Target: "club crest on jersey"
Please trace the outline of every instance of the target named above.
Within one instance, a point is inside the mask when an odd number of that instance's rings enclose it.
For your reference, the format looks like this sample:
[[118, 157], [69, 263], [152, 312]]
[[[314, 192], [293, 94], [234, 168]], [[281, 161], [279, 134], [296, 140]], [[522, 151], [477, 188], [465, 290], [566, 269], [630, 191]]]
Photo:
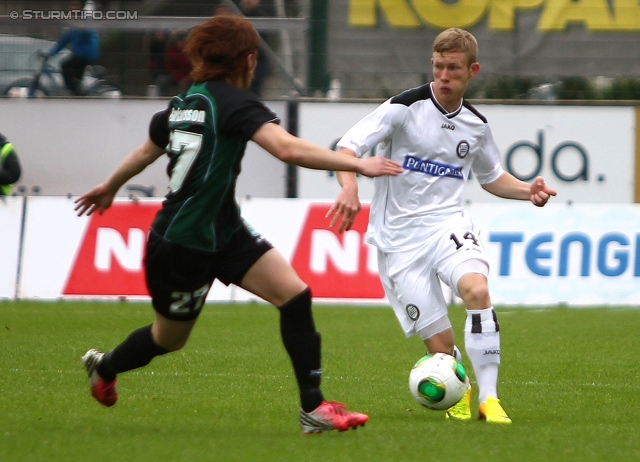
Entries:
[[470, 148], [469, 144], [466, 140], [462, 140], [464, 141], [459, 142], [456, 148], [456, 153], [459, 158], [463, 159], [468, 155]]
[[405, 308], [406, 312], [408, 316], [412, 321], [416, 321], [419, 317], [420, 316], [420, 312], [417, 306], [413, 304], [407, 304]]
[[448, 177], [460, 179], [463, 179], [462, 167], [454, 166], [423, 159], [409, 155], [406, 155], [403, 165], [403, 168], [413, 171], [420, 172], [429, 175], [441, 177]]

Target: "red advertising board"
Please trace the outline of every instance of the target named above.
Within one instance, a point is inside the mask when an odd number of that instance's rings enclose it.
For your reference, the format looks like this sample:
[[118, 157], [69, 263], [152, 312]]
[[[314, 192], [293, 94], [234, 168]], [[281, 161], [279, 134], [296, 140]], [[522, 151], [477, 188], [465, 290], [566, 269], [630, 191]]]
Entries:
[[143, 260], [146, 237], [152, 221], [160, 207], [159, 203], [128, 202], [124, 203], [114, 203], [103, 215], [93, 214], [90, 218], [90, 223], [82, 240], [63, 291], [63, 295], [106, 295], [143, 296], [148, 294], [144, 277]]
[[[146, 236], [151, 223], [160, 206], [160, 202], [116, 202], [103, 215], [93, 214], [80, 243], [62, 294], [70, 296], [147, 296], [143, 263]], [[351, 230], [340, 234], [334, 229], [330, 229], [326, 215], [329, 205], [309, 203], [305, 218], [296, 222], [301, 224], [301, 229], [291, 229], [284, 225], [276, 233], [284, 239], [299, 236], [289, 260], [302, 279], [310, 285], [315, 298], [383, 299], [384, 294], [377, 272], [375, 249], [364, 242], [369, 211], [366, 205], [358, 215]], [[259, 213], [250, 220], [258, 230], [275, 227], [273, 221], [265, 222], [266, 217]], [[278, 241], [273, 244], [278, 248]]]
[[368, 223], [369, 209], [366, 205], [357, 216], [351, 229], [339, 234], [335, 228], [328, 228], [329, 220], [325, 217], [330, 206], [326, 204], [310, 204], [301, 233], [291, 260], [293, 266], [301, 277], [312, 289], [314, 297], [325, 298], [375, 299], [384, 297], [383, 289], [378, 276], [375, 249], [363, 242]]

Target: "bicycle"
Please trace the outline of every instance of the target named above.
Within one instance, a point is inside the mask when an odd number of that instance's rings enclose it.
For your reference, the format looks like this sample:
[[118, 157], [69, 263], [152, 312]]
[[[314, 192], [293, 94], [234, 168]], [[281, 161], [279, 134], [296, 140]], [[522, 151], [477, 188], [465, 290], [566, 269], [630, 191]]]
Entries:
[[[68, 96], [69, 92], [66, 88], [63, 77], [57, 69], [49, 63], [49, 56], [42, 52], [37, 52], [36, 57], [41, 61], [41, 65], [32, 77], [22, 77], [11, 83], [5, 90], [2, 95], [12, 97], [25, 97], [29, 98], [55, 96]], [[123, 96], [123, 92], [118, 87], [104, 79], [105, 67], [97, 65], [86, 66], [78, 96], [94, 96], [108, 98], [119, 98]]]

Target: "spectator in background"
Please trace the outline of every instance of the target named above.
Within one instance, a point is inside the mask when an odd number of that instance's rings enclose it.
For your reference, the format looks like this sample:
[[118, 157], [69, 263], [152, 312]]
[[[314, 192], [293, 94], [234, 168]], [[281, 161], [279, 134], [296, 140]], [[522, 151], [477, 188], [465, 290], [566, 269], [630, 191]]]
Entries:
[[17, 182], [21, 175], [21, 166], [17, 154], [13, 145], [4, 135], [0, 134], [0, 196], [7, 196], [11, 195], [13, 184]]
[[187, 32], [183, 30], [179, 30], [171, 33], [168, 40], [165, 55], [165, 67], [170, 76], [171, 82], [177, 89], [178, 93], [186, 93], [192, 82], [190, 75], [192, 68], [191, 63], [184, 50], [187, 38]]
[[[242, 14], [246, 17], [272, 17], [276, 16], [272, 1], [269, 6], [264, 0], [234, 0], [234, 2]], [[254, 76], [250, 86], [249, 90], [258, 96], [261, 96], [263, 83], [269, 69], [269, 61], [268, 56], [262, 48], [258, 55], [257, 65]], [[216, 8], [216, 14], [225, 14], [234, 13], [223, 3]], [[273, 43], [275, 37], [261, 31], [259, 34], [263, 41], [267, 43]]]
[[167, 70], [166, 65], [166, 50], [169, 37], [169, 32], [162, 30], [158, 30], [151, 33], [145, 40], [145, 48], [148, 52], [147, 67], [151, 74], [152, 84], [157, 86], [160, 95], [168, 95], [169, 89], [172, 79]]
[[[96, 64], [99, 53], [99, 41], [97, 33], [94, 29], [76, 27], [72, 27], [63, 33], [50, 50], [46, 53], [49, 57], [55, 55], [65, 48], [72, 50], [70, 55], [61, 65], [62, 72], [66, 88], [74, 95], [80, 95], [82, 79], [86, 66]], [[82, 11], [83, 6], [83, 2], [79, 1], [71, 1], [69, 7], [72, 12]]]
[[[257, 64], [253, 80], [252, 81], [249, 90], [258, 96], [261, 96], [263, 83], [269, 69], [269, 60], [265, 50], [261, 50], [258, 55]], [[264, 17], [275, 16], [275, 12], [270, 9], [260, 0], [241, 0], [239, 5], [240, 11], [247, 17]], [[266, 43], [272, 39], [268, 35], [263, 32], [259, 34]]]

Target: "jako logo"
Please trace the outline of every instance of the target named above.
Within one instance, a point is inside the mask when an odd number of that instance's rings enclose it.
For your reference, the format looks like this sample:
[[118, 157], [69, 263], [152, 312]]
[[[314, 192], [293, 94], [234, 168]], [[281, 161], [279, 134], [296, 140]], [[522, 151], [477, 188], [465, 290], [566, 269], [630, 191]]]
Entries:
[[63, 295], [99, 295], [144, 296], [148, 295], [144, 275], [143, 261], [147, 230], [160, 207], [161, 203], [115, 203], [102, 215], [92, 215], [68, 279], [63, 291]]
[[377, 268], [377, 252], [375, 248], [365, 243], [364, 239], [369, 215], [369, 207], [364, 205], [350, 230], [338, 235], [337, 230], [329, 228], [329, 219], [325, 218], [330, 205], [322, 204], [310, 205], [291, 263], [302, 279], [311, 287], [314, 297], [327, 298], [343, 298], [379, 299], [385, 297], [379, 278]]

